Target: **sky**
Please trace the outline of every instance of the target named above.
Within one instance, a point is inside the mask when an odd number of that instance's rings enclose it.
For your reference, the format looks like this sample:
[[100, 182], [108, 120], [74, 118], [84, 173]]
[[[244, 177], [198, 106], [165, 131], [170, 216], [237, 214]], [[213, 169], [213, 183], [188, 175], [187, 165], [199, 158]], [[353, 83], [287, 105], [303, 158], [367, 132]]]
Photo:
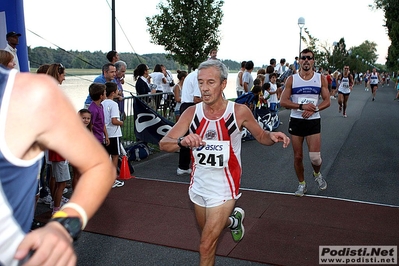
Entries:
[[[283, 57], [291, 64], [299, 51], [299, 35], [298, 18], [305, 17], [305, 26], [313, 37], [318, 38], [321, 43], [331, 47], [343, 37], [348, 48], [361, 45], [366, 40], [377, 43], [378, 58], [376, 63], [385, 64], [388, 48], [391, 43], [383, 26], [384, 22], [384, 13], [380, 10], [374, 10], [368, 6], [374, 4], [374, 0], [337, 0], [331, 1], [309, 0], [305, 1], [291, 0], [280, 1], [262, 0], [226, 0], [223, 6], [224, 18], [220, 27], [221, 43], [218, 49], [218, 58], [225, 60], [230, 59], [238, 62], [252, 60], [256, 66], [268, 65], [271, 58], [275, 58], [278, 62]], [[107, 52], [112, 49], [111, 34], [111, 0], [70, 0], [66, 1], [54, 0], [24, 0], [25, 19], [27, 43], [31, 48], [39, 46], [57, 48], [53, 44], [67, 50], [90, 51], [100, 51]], [[165, 53], [163, 47], [152, 44], [147, 29], [145, 18], [160, 14], [157, 5], [163, 0], [115, 0], [116, 6], [116, 51], [121, 52], [134, 52], [138, 54], [159, 53]], [[303, 41], [301, 48], [305, 48]]]

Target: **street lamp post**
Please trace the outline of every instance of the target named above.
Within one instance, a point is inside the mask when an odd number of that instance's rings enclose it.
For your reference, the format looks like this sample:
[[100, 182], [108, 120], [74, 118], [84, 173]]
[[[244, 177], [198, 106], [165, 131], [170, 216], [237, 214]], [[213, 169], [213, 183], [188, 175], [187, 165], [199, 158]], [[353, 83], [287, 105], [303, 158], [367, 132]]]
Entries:
[[352, 50], [348, 50], [348, 56], [349, 54], [348, 59], [348, 63], [346, 64], [350, 66], [350, 68], [351, 70], [352, 68], [353, 67], [349, 65], [351, 64], [352, 59], [351, 61]]
[[298, 20], [298, 25], [300, 29], [300, 34], [299, 49], [299, 54], [298, 54], [300, 57], [301, 49], [301, 42], [302, 34], [302, 30], [305, 24], [305, 19], [302, 17], [301, 16]]
[[337, 42], [333, 42], [333, 47], [334, 45], [333, 50], [333, 69], [335, 69], [335, 54], [336, 46], [339, 44]]

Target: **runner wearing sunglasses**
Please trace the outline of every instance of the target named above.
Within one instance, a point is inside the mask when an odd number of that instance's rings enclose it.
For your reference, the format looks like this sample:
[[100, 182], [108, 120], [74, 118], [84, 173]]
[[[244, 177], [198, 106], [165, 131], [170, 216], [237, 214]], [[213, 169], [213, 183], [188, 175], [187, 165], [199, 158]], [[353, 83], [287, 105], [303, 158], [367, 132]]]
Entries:
[[[320, 172], [322, 161], [320, 153], [321, 141], [321, 124], [320, 111], [330, 106], [330, 100], [327, 80], [325, 76], [314, 71], [314, 53], [308, 49], [304, 49], [300, 55], [300, 69], [298, 73], [291, 76], [287, 79], [285, 88], [280, 99], [280, 105], [291, 110], [289, 125], [289, 131], [291, 135], [293, 151], [294, 151], [294, 167], [299, 183], [297, 191], [295, 193], [296, 196], [303, 196], [307, 190], [307, 186], [305, 181], [303, 161], [303, 143], [305, 139], [308, 147], [310, 160], [313, 168], [313, 177], [320, 190], [325, 190], [327, 187], [327, 183]], [[319, 97], [321, 94], [323, 101], [319, 103]]]

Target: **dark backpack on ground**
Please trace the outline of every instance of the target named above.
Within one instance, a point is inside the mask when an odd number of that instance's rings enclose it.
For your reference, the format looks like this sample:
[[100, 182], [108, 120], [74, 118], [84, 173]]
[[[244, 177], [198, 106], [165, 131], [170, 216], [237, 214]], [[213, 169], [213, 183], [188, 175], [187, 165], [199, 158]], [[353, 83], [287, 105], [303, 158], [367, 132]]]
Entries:
[[145, 159], [150, 155], [150, 151], [146, 143], [140, 141], [140, 142], [135, 143], [131, 146], [127, 147], [126, 150], [129, 162], [130, 161], [139, 161]]

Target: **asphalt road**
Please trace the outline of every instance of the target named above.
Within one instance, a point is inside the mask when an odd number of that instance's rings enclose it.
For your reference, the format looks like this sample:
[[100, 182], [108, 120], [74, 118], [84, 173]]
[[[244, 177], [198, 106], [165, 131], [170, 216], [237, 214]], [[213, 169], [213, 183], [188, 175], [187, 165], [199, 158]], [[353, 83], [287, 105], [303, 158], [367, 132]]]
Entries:
[[[312, 169], [305, 144], [304, 147], [305, 180], [308, 184], [308, 194], [321, 196], [399, 206], [399, 198], [397, 194], [399, 186], [399, 102], [393, 100], [396, 94], [392, 83], [390, 87], [384, 86], [378, 90], [375, 101], [371, 101], [371, 91], [365, 91], [363, 85], [355, 86], [348, 101], [347, 118], [345, 118], [339, 113], [337, 100], [332, 99], [330, 107], [321, 111], [322, 123], [322, 141], [321, 154], [323, 162], [321, 171], [328, 183], [328, 188], [324, 191], [319, 191], [312, 177]], [[255, 141], [247, 141], [242, 144], [242, 157], [243, 171], [241, 187], [247, 189], [292, 193], [296, 190], [298, 184], [293, 165], [293, 153], [291, 145], [283, 150], [281, 143], [273, 146], [264, 146]], [[137, 163], [135, 169], [137, 177], [189, 183], [189, 176], [176, 176], [178, 154], [169, 154], [161, 152], [152, 159]], [[283, 124], [276, 130], [286, 133], [289, 137], [288, 128], [289, 110], [283, 110], [278, 113]]]
[[[376, 100], [372, 102], [370, 91], [366, 92], [363, 85], [357, 85], [352, 92], [348, 101], [347, 118], [343, 118], [342, 114], [338, 113], [338, 107], [337, 100], [331, 100], [331, 106], [321, 112], [322, 120], [322, 143], [321, 154], [323, 162], [321, 171], [328, 183], [328, 189], [320, 192], [312, 179], [312, 171], [309, 159], [305, 151], [305, 178], [308, 184], [308, 195], [341, 199], [355, 201], [361, 201], [399, 207], [399, 102], [393, 100], [396, 94], [393, 84], [380, 88], [377, 93]], [[198, 253], [193, 252], [88, 233], [84, 232], [76, 246], [76, 251], [78, 255], [78, 265], [91, 265], [95, 259], [97, 265], [198, 265]], [[296, 189], [298, 184], [293, 167], [293, 154], [291, 146], [283, 150], [281, 143], [270, 147], [261, 145], [255, 141], [247, 141], [242, 144], [242, 153], [243, 173], [241, 186], [244, 193], [246, 189], [254, 190], [271, 191], [279, 193], [293, 193]], [[178, 153], [169, 154], [160, 152], [143, 161], [135, 163], [135, 177], [144, 178], [189, 183], [189, 176], [176, 176]], [[216, 265], [262, 265], [254, 262], [218, 257]], [[289, 110], [282, 110], [279, 114], [283, 124], [277, 129], [287, 134]], [[173, 220], [173, 213], [170, 218], [165, 216], [165, 220]], [[99, 260], [105, 263], [98, 264]]]

